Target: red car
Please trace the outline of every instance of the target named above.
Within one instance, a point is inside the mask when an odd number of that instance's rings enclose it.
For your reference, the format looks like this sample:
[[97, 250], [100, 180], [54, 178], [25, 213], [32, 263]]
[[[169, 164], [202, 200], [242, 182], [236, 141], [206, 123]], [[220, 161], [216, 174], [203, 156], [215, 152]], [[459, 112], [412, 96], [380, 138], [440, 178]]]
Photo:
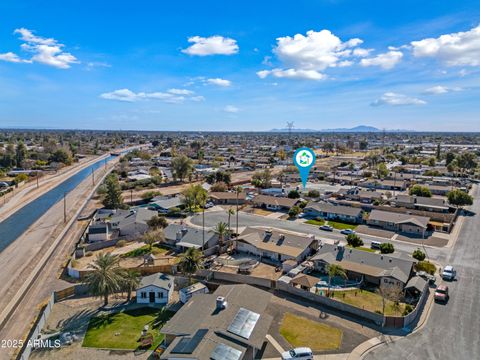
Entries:
[[435, 301], [440, 302], [447, 302], [449, 298], [448, 286], [444, 285], [439, 285], [436, 289], [434, 295], [434, 297]]

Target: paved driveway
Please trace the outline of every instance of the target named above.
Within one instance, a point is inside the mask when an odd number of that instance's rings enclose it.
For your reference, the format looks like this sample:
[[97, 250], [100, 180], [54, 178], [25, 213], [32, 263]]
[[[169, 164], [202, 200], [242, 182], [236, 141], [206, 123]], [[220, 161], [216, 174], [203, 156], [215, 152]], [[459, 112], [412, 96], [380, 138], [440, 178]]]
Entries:
[[478, 234], [480, 229], [480, 192], [477, 186], [473, 192], [475, 201], [471, 209], [477, 215], [466, 217], [458, 239], [453, 249], [447, 255], [447, 262], [454, 265], [457, 269], [458, 282], [448, 283], [451, 294], [450, 300], [447, 305], [434, 304], [431, 314], [424, 328], [418, 332], [386, 346], [382, 346], [369, 354], [366, 358], [372, 360], [394, 360], [401, 359], [416, 360], [435, 359], [448, 360], [479, 359], [480, 355], [480, 283], [479, 279], [480, 269], [480, 239]]

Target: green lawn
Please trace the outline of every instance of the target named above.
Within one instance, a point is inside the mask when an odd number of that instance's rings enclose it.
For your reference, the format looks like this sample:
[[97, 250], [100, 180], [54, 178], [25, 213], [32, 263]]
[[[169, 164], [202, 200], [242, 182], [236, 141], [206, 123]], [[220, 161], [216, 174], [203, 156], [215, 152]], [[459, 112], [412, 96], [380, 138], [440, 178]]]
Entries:
[[304, 223], [318, 226], [321, 226], [325, 224], [325, 221], [324, 220], [312, 219], [307, 221]]
[[[149, 249], [147, 244], [143, 246], [138, 248], [134, 250], [128, 252], [120, 256], [124, 258], [142, 256], [149, 253]], [[157, 255], [162, 255], [168, 252], [168, 249], [163, 247], [159, 244], [154, 244], [152, 248], [152, 254]]]
[[160, 330], [164, 323], [173, 316], [173, 312], [163, 309], [145, 307], [133, 310], [128, 310], [111, 314], [102, 315], [91, 318], [88, 327], [82, 346], [87, 347], [113, 349], [123, 349], [134, 350], [139, 347], [139, 341], [141, 333], [145, 325], [149, 325], [149, 334], [153, 335], [154, 341], [150, 349], [154, 349], [160, 344], [164, 337]]
[[294, 347], [309, 347], [314, 351], [328, 351], [338, 349], [341, 345], [343, 333], [340, 329], [315, 321], [302, 317], [294, 315], [290, 313], [286, 313], [282, 321], [280, 328], [280, 334]]
[[376, 250], [366, 247], [361, 247], [363, 246], [357, 247], [353, 247], [349, 245], [348, 245], [345, 247], [352, 248], [364, 251], [369, 252], [375, 253], [376, 251]]
[[[382, 297], [378, 294], [370, 291], [360, 290], [336, 291], [334, 293], [333, 299], [373, 312], [382, 312]], [[400, 302], [400, 307], [396, 312], [392, 301], [388, 300], [387, 299], [385, 309], [385, 315], [392, 316], [401, 316], [401, 315], [405, 309], [405, 304]]]
[[354, 230], [358, 225], [345, 223], [334, 221], [329, 220], [328, 223], [328, 225], [332, 226], [334, 228], [339, 230], [350, 229]]

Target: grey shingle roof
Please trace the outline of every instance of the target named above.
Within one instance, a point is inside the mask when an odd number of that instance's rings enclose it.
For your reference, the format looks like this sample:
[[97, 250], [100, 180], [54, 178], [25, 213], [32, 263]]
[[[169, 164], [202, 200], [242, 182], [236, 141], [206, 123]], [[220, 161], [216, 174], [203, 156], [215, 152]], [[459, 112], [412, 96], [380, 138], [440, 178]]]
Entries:
[[342, 247], [330, 244], [322, 244], [319, 248], [317, 253], [311, 260], [321, 260], [329, 264], [335, 262], [343, 267], [347, 270], [356, 271], [362, 271], [368, 275], [377, 276], [391, 276], [400, 280], [404, 283], [408, 281], [413, 265], [413, 260], [406, 259], [393, 256], [378, 254], [346, 247]]
[[429, 217], [420, 216], [403, 213], [390, 212], [388, 211], [374, 210], [369, 214], [368, 220], [373, 220], [398, 224], [412, 223], [420, 227], [426, 228], [430, 219]]
[[362, 212], [362, 209], [348, 206], [336, 205], [325, 203], [313, 202], [309, 202], [305, 209], [312, 209], [321, 212], [331, 213], [336, 214], [349, 216], [356, 217], [360, 216]]
[[[200, 294], [194, 297], [177, 312], [162, 328], [162, 333], [169, 335], [176, 335], [177, 337], [168, 347], [161, 358], [167, 358], [175, 346], [180, 342], [182, 337], [194, 335], [200, 329], [208, 330], [203, 339], [190, 354], [182, 354], [181, 358], [209, 359], [216, 346], [220, 343], [227, 345], [244, 353], [249, 345], [258, 349], [261, 348], [268, 330], [273, 319], [270, 315], [264, 313], [270, 301], [271, 294], [267, 292], [242, 283], [242, 285], [222, 285], [212, 294]], [[245, 308], [260, 315], [251, 335], [246, 339], [232, 333], [227, 330], [240, 308]], [[216, 300], [217, 296], [224, 296], [227, 302], [227, 308], [220, 310], [216, 310]]]
[[165, 274], [161, 273], [156, 273], [151, 275], [143, 277], [137, 289], [139, 289], [143, 288], [147, 286], [153, 285], [163, 289], [169, 290], [173, 285], [173, 278]]

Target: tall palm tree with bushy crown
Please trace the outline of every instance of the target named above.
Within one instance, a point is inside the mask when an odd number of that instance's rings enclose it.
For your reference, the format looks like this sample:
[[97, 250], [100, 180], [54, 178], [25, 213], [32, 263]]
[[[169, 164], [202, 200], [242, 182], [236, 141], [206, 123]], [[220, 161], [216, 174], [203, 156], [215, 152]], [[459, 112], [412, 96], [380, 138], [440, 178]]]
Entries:
[[99, 254], [93, 263], [88, 266], [92, 271], [86, 276], [85, 283], [88, 285], [89, 289], [94, 296], [103, 297], [104, 301], [104, 306], [108, 305], [108, 301], [109, 295], [121, 290], [121, 286], [125, 271], [119, 265], [119, 258], [109, 253], [104, 254]]
[[124, 272], [123, 277], [121, 281], [121, 290], [127, 292], [127, 301], [130, 301], [132, 292], [137, 289], [140, 284], [140, 273], [136, 271], [130, 270]]
[[338, 276], [343, 278], [346, 279], [347, 277], [346, 271], [340, 266], [335, 264], [329, 264], [327, 268], [328, 280], [328, 294], [330, 294], [331, 283], [332, 279]]
[[179, 266], [182, 273], [187, 276], [191, 279], [191, 276], [198, 270], [202, 268], [202, 261], [203, 253], [199, 250], [195, 248], [188, 248], [184, 253], [180, 254]]
[[218, 237], [219, 253], [221, 253], [221, 250], [224, 244], [225, 238], [228, 238], [230, 232], [228, 224], [224, 222], [219, 222], [215, 227], [213, 230], [214, 232]]

